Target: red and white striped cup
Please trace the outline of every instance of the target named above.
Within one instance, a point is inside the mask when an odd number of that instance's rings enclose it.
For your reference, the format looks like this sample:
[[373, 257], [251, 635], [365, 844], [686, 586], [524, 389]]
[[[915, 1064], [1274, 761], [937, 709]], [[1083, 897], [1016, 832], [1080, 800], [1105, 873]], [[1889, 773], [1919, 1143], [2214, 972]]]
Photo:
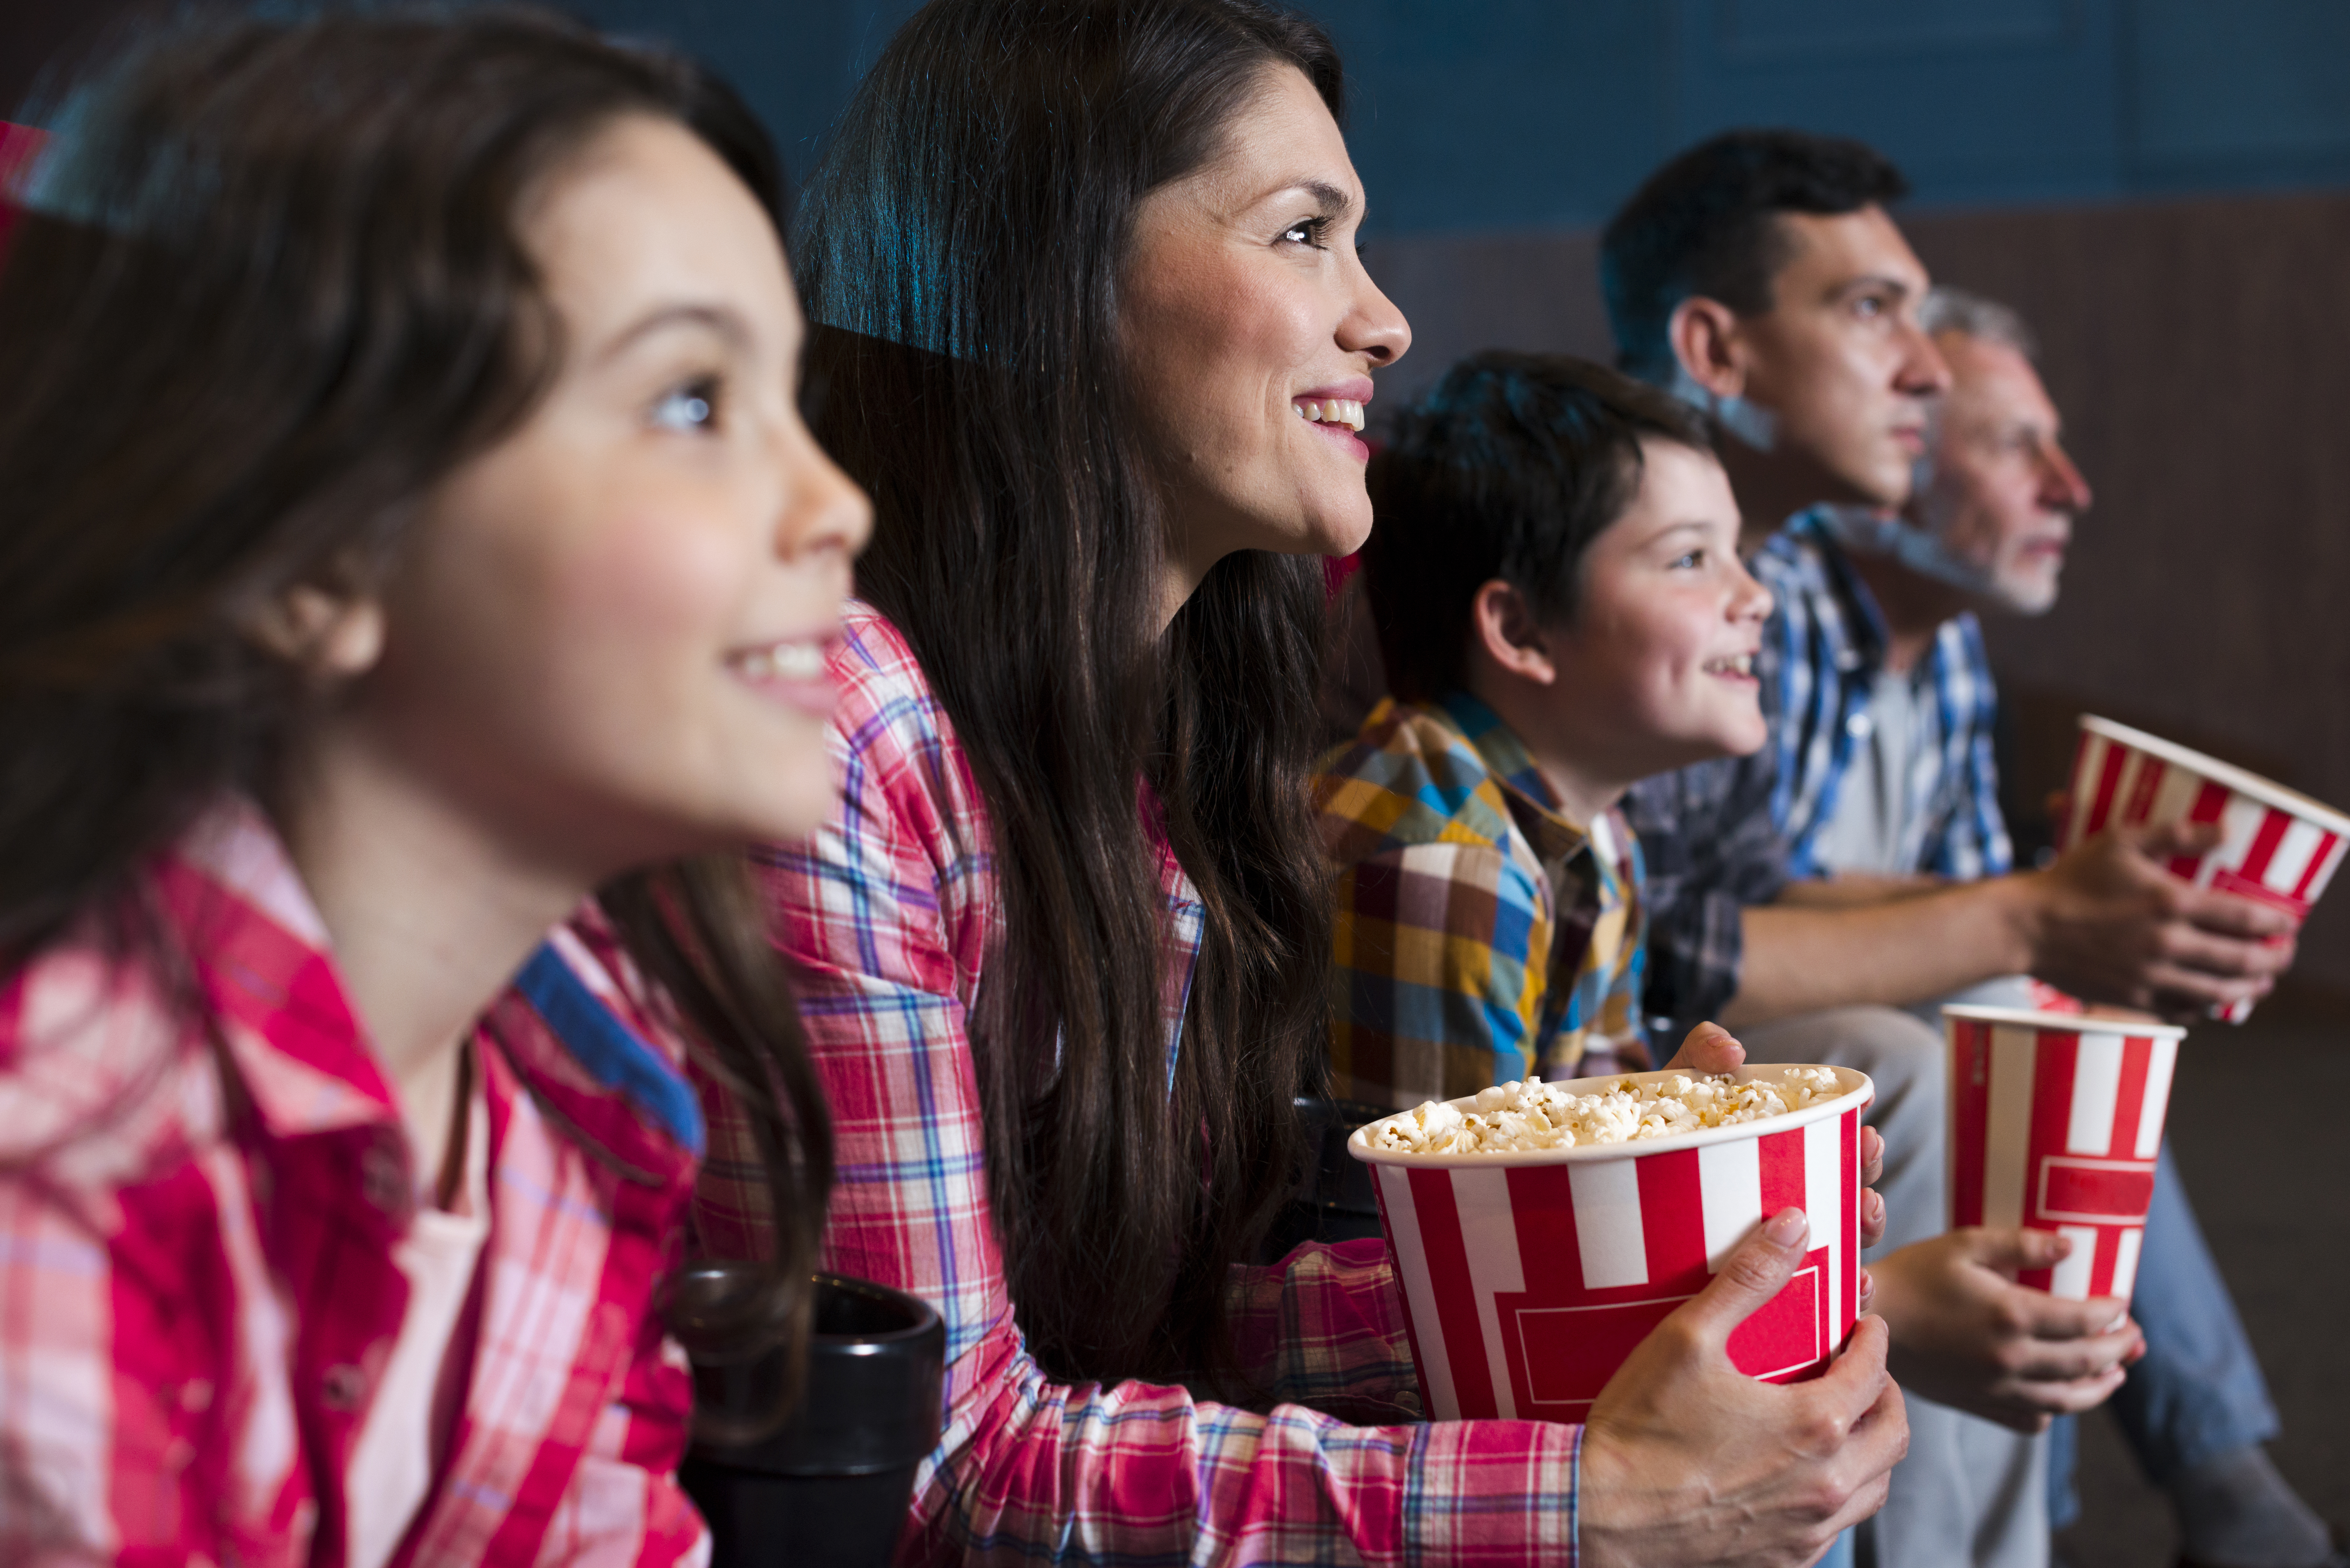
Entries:
[[2022, 1272], [2019, 1282], [2066, 1299], [2131, 1295], [2182, 1027], [2071, 1015], [1953, 1004], [1943, 1009], [1950, 1072], [1949, 1157], [1950, 1226], [2026, 1227], [2069, 1236], [2072, 1254], [2053, 1268]]
[[[1834, 1067], [1844, 1094], [1783, 1116], [1652, 1140], [1520, 1153], [1418, 1154], [1372, 1148], [1363, 1128], [1349, 1138], [1349, 1153], [1372, 1166], [1383, 1228], [1401, 1281], [1424, 1408], [1431, 1419], [1496, 1417], [1578, 1422], [1630, 1352], [1668, 1314], [1696, 1293], [1762, 1220], [1792, 1205], [1804, 1209], [1811, 1224], [1808, 1258], [1787, 1286], [1731, 1335], [1732, 1363], [1758, 1378], [1783, 1384], [1819, 1375], [1857, 1317], [1860, 1119], [1875, 1091], [1865, 1074]], [[1562, 1083], [1577, 1093], [1596, 1093], [1626, 1077], [1647, 1082], [1677, 1075], [1654, 1072]], [[1778, 1079], [1781, 1065], [1741, 1067], [1734, 1077]]]
[[[2229, 763], [2100, 717], [2085, 715], [2060, 846], [2080, 841], [2108, 826], [2161, 825], [2182, 821], [2221, 824], [2221, 844], [2201, 856], [2175, 857], [2168, 869], [2194, 885], [2241, 894], [2304, 917], [2317, 900], [2350, 844], [2350, 818], [2290, 789]], [[2244, 1001], [2216, 1015], [2239, 1023], [2251, 1014], [2251, 1003]]]

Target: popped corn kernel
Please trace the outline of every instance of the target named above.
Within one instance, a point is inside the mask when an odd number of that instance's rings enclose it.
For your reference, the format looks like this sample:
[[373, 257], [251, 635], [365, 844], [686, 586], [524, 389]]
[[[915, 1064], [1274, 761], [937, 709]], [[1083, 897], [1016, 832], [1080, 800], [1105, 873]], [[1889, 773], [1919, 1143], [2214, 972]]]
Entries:
[[1596, 1093], [1575, 1094], [1536, 1078], [1485, 1087], [1471, 1098], [1469, 1110], [1451, 1102], [1426, 1102], [1413, 1109], [1368, 1125], [1364, 1136], [1374, 1149], [1416, 1153], [1509, 1153], [1544, 1148], [1594, 1146], [1668, 1137], [1785, 1115], [1843, 1094], [1835, 1072], [1825, 1067], [1789, 1066], [1778, 1080], [1739, 1081], [1728, 1075], [1669, 1075], [1644, 1083], [1626, 1075]]

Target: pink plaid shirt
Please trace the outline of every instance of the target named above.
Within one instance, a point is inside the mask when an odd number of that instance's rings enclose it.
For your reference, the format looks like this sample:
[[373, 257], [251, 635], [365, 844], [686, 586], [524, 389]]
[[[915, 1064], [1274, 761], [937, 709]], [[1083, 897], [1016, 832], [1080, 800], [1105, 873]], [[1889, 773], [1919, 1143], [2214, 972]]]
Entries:
[[[111, 961], [86, 939], [61, 941], [0, 982], [0, 1562], [338, 1565], [345, 1561], [343, 1468], [405, 1311], [408, 1286], [391, 1254], [416, 1201], [407, 1137], [332, 966], [322, 925], [271, 829], [247, 806], [216, 812], [152, 868], [144, 888], [186, 967]], [[470, 1305], [472, 1361], [444, 1460], [395, 1563], [701, 1563], [709, 1552], [702, 1523], [673, 1481], [691, 1399], [689, 1375], [647, 1308], [653, 1284], [673, 1262], [701, 1127], [669, 1039], [629, 997], [629, 967], [598, 927], [585, 921], [543, 945], [473, 1037], [490, 1135], [490, 1227]]]
[[[1302, 1248], [1275, 1268], [1236, 1271], [1234, 1327], [1243, 1360], [1281, 1402], [1263, 1413], [1196, 1399], [1179, 1386], [1052, 1384], [1027, 1355], [1014, 1321], [987, 1205], [979, 1096], [964, 1023], [1003, 918], [984, 812], [965, 756], [899, 633], [867, 607], [853, 606], [832, 669], [843, 690], [830, 742], [846, 781], [842, 808], [806, 850], [764, 856], [764, 880], [779, 940], [799, 971], [803, 1014], [834, 1111], [838, 1177], [826, 1242], [826, 1267], [914, 1292], [941, 1310], [949, 1334], [945, 1438], [920, 1475], [899, 1563], [1321, 1563], [1506, 1564], [1573, 1562], [1578, 1428], [1512, 1421], [1421, 1425], [1397, 1288], [1380, 1244]], [[703, 1243], [719, 1251], [759, 1251], [760, 1205], [752, 1143], [722, 1098], [712, 1098], [712, 1150], [697, 1208]], [[1170, 1046], [1177, 1045], [1201, 912], [1171, 854], [1162, 863], [1174, 937], [1168, 958]], [[1339, 1416], [1393, 1424], [1349, 1427]]]

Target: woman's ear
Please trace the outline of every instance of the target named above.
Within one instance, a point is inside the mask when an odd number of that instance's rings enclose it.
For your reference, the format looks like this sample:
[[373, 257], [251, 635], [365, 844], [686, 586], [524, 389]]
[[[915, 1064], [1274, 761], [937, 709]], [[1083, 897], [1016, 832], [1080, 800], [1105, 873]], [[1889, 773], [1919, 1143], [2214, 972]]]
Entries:
[[1551, 685], [1558, 676], [1546, 635], [1520, 589], [1505, 581], [1492, 578], [1480, 587], [1471, 599], [1471, 647], [1503, 671], [1542, 686]]
[[1669, 340], [1679, 364], [1680, 378], [1720, 400], [1742, 397], [1746, 365], [1739, 340], [1740, 324], [1734, 312], [1715, 299], [1691, 295], [1677, 305], [1669, 321]]
[[373, 592], [353, 587], [330, 587], [316, 582], [299, 582], [263, 599], [244, 619], [244, 629], [255, 642], [300, 668], [321, 685], [338, 684], [367, 673], [380, 659], [385, 640], [385, 616], [381, 599]]

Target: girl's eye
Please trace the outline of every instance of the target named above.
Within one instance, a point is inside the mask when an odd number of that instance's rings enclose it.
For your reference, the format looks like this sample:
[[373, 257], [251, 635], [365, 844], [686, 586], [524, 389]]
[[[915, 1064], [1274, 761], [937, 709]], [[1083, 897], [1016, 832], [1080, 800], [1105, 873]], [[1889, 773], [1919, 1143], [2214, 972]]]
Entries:
[[1324, 248], [1324, 241], [1330, 221], [1324, 217], [1315, 217], [1292, 224], [1283, 232], [1281, 238], [1284, 243], [1306, 244], [1317, 249]]
[[714, 383], [698, 382], [666, 392], [654, 405], [650, 421], [656, 428], [683, 432], [708, 431], [714, 422]]

